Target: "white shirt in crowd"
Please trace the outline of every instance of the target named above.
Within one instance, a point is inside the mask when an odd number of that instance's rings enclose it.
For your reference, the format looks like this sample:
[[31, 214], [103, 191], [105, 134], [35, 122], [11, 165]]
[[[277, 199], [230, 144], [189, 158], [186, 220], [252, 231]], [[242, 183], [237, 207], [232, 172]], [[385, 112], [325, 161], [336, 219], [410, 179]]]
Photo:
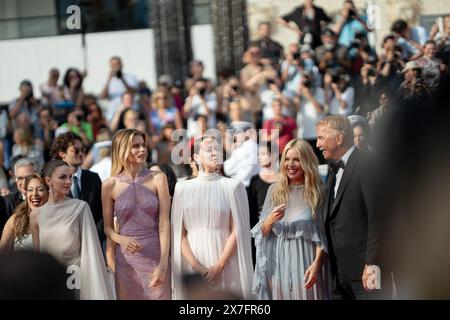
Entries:
[[[313, 103], [311, 103], [306, 97], [302, 97], [300, 106], [299, 111], [297, 115], [297, 126], [298, 130], [297, 132], [298, 138], [302, 139], [313, 140], [317, 138], [316, 127], [316, 123], [323, 117], [323, 113], [317, 111]], [[316, 87], [313, 92], [314, 97], [323, 107], [325, 103], [325, 96], [324, 91], [321, 87]]]
[[240, 147], [234, 149], [229, 159], [224, 162], [224, 171], [227, 176], [234, 178], [240, 181], [247, 187], [250, 185], [251, 178], [259, 172], [259, 168], [257, 159], [258, 149], [258, 145], [254, 140], [250, 139], [243, 143]]
[[343, 100], [346, 101], [347, 105], [345, 109], [341, 108], [338, 100], [334, 94], [329, 106], [329, 113], [333, 115], [339, 115], [348, 116], [352, 114], [353, 110], [354, 101], [355, 95], [355, 89], [352, 87], [347, 87], [347, 89], [341, 95]]
[[108, 178], [110, 177], [112, 162], [110, 157], [105, 157], [97, 163], [93, 165], [89, 170], [98, 174], [102, 182]]
[[[208, 115], [208, 111], [204, 107], [199, 96], [195, 95], [192, 99], [191, 109], [190, 109], [187, 121], [187, 126], [188, 136], [191, 137], [196, 136], [198, 132], [198, 128], [197, 124], [195, 120], [196, 115], [206, 115], [208, 118], [208, 128], [216, 128], [216, 123], [217, 101], [215, 93], [210, 93], [205, 95], [206, 104], [210, 112], [209, 117]], [[186, 103], [190, 98], [190, 97], [186, 99]]]
[[[336, 174], [336, 183], [334, 189], [334, 196], [336, 199], [337, 192], [339, 188], [339, 185], [343, 175], [344, 169], [340, 168], [339, 168], [337, 173]], [[354, 151], [356, 147], [354, 144], [344, 155], [341, 159], [344, 164], [344, 166], [346, 166], [349, 158], [353, 151]]]
[[[121, 97], [127, 90], [122, 80], [114, 76], [110, 80], [108, 88], [108, 97], [109, 101], [105, 116], [108, 121], [111, 121], [113, 118], [115, 113], [119, 107], [121, 103]], [[123, 73], [123, 78], [129, 87], [136, 89], [138, 88], [138, 81], [137, 77], [131, 74], [127, 73]]]

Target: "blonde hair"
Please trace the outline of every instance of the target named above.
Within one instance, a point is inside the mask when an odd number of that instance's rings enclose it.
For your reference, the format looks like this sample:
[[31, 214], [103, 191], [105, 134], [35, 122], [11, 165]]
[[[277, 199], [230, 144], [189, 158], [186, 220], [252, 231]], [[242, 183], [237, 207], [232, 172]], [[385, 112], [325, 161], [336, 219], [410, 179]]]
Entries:
[[130, 155], [132, 147], [132, 141], [134, 136], [138, 135], [142, 137], [146, 144], [147, 139], [145, 134], [138, 130], [134, 129], [123, 129], [116, 132], [113, 137], [112, 142], [112, 159], [111, 176], [113, 176], [122, 173], [125, 169], [129, 169], [129, 165], [127, 161]]
[[158, 110], [159, 108], [159, 101], [158, 96], [162, 94], [166, 95], [165, 96], [164, 100], [166, 101], [166, 105], [165, 108], [169, 108], [170, 106], [170, 97], [171, 99], [169, 92], [166, 92], [162, 90], [156, 90], [152, 95], [151, 100], [152, 110]]
[[317, 209], [322, 199], [321, 189], [322, 183], [318, 170], [318, 160], [310, 144], [304, 140], [300, 139], [293, 139], [285, 147], [283, 151], [280, 166], [280, 179], [276, 186], [272, 196], [272, 203], [276, 206], [288, 202], [290, 193], [289, 182], [285, 169], [286, 155], [289, 150], [293, 149], [298, 152], [301, 166], [304, 172], [304, 186], [302, 195], [308, 206], [312, 211], [313, 218], [315, 219], [317, 215]]

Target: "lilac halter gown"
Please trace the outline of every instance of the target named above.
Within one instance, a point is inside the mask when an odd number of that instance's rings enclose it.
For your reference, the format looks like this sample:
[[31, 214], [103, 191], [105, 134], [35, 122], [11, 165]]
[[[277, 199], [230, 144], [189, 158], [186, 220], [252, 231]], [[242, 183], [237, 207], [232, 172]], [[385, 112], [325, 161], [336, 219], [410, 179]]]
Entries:
[[141, 183], [151, 174], [149, 170], [143, 170], [134, 182], [130, 177], [122, 175], [116, 176], [119, 180], [130, 184], [119, 196], [115, 201], [114, 214], [117, 218], [121, 235], [132, 237], [141, 245], [141, 249], [133, 255], [117, 244], [115, 251], [115, 262], [116, 268], [115, 277], [117, 298], [122, 299], [143, 300], [170, 299], [171, 294], [170, 275], [170, 269], [167, 270], [165, 283], [160, 287], [148, 287], [152, 273], [159, 263], [160, 259], [159, 218], [159, 203], [157, 195]]

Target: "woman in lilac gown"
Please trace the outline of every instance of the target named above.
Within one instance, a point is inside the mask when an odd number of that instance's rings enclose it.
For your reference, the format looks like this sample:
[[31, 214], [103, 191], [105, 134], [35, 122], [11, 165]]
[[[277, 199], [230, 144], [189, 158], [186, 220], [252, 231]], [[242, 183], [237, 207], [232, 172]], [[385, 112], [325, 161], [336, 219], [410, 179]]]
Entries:
[[[162, 173], [150, 171], [145, 167], [147, 157], [146, 136], [138, 130], [132, 129], [125, 129], [117, 132], [113, 138], [112, 147], [112, 164], [111, 177], [104, 182], [102, 188], [102, 196], [105, 233], [115, 248], [113, 262], [108, 256], [108, 265], [115, 274], [115, 282], [117, 298], [138, 300], [145, 299], [171, 299], [169, 261], [170, 233], [169, 215], [170, 205], [168, 186], [166, 176]], [[114, 215], [117, 219], [118, 227], [114, 228]]]

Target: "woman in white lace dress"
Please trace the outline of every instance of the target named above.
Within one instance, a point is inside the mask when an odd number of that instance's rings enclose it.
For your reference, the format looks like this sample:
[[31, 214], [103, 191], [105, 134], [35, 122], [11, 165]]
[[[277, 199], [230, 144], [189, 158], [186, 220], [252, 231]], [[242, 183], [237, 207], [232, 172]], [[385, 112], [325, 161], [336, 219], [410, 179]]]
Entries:
[[13, 215], [9, 219], [4, 228], [0, 243], [0, 251], [6, 250], [4, 251], [27, 249], [32, 250], [33, 246], [30, 228], [30, 212], [36, 208], [40, 207], [46, 203], [48, 199], [48, 189], [43, 179], [38, 174], [34, 174], [31, 176], [26, 178], [25, 182], [26, 200], [17, 207]]

